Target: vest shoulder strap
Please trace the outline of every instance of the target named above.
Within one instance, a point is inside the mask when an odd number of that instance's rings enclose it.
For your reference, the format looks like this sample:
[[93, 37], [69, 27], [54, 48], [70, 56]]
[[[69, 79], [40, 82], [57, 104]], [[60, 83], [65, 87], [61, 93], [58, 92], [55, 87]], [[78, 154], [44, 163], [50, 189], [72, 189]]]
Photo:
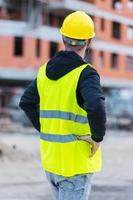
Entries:
[[89, 63], [86, 65], [96, 70], [96, 67]]

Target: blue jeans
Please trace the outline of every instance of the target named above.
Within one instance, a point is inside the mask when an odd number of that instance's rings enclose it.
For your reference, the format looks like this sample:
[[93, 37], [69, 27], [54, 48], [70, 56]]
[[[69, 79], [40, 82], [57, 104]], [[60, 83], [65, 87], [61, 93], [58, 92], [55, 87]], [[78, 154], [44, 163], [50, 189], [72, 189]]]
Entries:
[[88, 174], [78, 175], [71, 177], [65, 177], [48, 172], [46, 172], [47, 179], [48, 179], [50, 183], [53, 190], [54, 200], [89, 200], [90, 193], [91, 189], [91, 179], [93, 174], [92, 173]]

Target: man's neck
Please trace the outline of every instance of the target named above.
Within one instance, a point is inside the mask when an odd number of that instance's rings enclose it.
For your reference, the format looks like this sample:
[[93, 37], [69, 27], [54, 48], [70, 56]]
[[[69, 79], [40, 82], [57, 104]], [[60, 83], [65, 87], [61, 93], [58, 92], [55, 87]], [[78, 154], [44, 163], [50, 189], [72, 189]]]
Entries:
[[64, 49], [67, 51], [73, 51], [81, 57], [82, 57], [83, 60], [85, 56], [85, 50], [83, 49], [79, 51], [75, 51], [68, 48]]

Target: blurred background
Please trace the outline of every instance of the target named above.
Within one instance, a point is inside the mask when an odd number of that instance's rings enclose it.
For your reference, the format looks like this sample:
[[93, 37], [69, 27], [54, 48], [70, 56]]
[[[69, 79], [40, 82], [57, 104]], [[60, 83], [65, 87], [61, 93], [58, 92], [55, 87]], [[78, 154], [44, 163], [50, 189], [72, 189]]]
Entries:
[[[100, 176], [99, 174], [94, 184], [95, 186], [92, 195], [93, 200], [99, 200], [101, 194], [101, 200], [105, 197], [112, 200], [119, 199], [132, 199], [133, 193], [131, 197], [128, 190], [129, 197], [125, 198], [123, 195], [118, 198], [118, 191], [124, 191], [121, 184], [125, 187], [127, 178], [128, 183], [133, 184], [133, 173], [131, 178], [130, 172], [132, 164], [129, 151], [133, 150], [131, 142], [133, 142], [132, 134], [133, 128], [133, 0], [0, 0], [0, 148], [1, 174], [1, 179], [0, 186], [5, 187], [1, 192], [0, 199], [42, 199], [50, 199], [49, 193], [43, 196], [42, 189], [43, 178], [40, 169], [39, 153], [36, 132], [32, 127], [30, 122], [19, 108], [18, 105], [21, 95], [26, 87], [36, 76], [39, 66], [50, 59], [58, 51], [64, 49], [59, 32], [59, 29], [66, 15], [76, 10], [83, 10], [91, 16], [95, 23], [96, 36], [92, 43], [88, 57], [88, 62], [95, 66], [101, 77], [101, 84], [106, 97], [107, 119], [107, 133], [107, 138], [103, 147], [106, 153], [104, 153], [104, 162], [105, 168]], [[19, 175], [19, 171], [16, 172], [12, 169], [23, 169], [23, 160], [28, 166], [25, 173], [21, 171], [23, 175], [15, 180], [17, 185], [17, 179], [21, 186], [23, 180], [25, 184], [28, 179], [29, 184], [23, 186], [27, 193], [18, 198], [18, 194], [15, 188], [10, 190], [9, 195], [6, 194], [7, 185], [13, 187], [12, 183], [8, 184], [12, 178], [10, 177]], [[40, 192], [41, 196], [32, 197], [33, 191], [29, 191], [32, 183], [37, 184], [36, 194]], [[116, 176], [115, 170], [113, 171], [114, 155], [118, 155], [119, 159], [116, 160], [118, 172]], [[8, 165], [12, 168], [11, 173], [7, 175], [5, 170]], [[111, 186], [109, 185], [110, 194], [107, 187], [101, 187], [100, 185], [107, 185], [112, 179]], [[119, 185], [115, 192], [113, 186]], [[123, 165], [124, 167], [120, 174], [119, 170]], [[125, 155], [127, 162], [122, 161]], [[34, 177], [40, 177], [39, 182]], [[33, 163], [30, 161], [34, 161], [32, 166], [28, 163]], [[34, 176], [34, 172], [40, 175]], [[35, 168], [31, 173], [33, 165]], [[116, 145], [119, 140], [120, 145]], [[112, 176], [115, 172], [115, 178]], [[126, 186], [130, 189], [129, 184]], [[107, 172], [113, 170], [108, 174]], [[3, 171], [6, 177], [3, 175]]]

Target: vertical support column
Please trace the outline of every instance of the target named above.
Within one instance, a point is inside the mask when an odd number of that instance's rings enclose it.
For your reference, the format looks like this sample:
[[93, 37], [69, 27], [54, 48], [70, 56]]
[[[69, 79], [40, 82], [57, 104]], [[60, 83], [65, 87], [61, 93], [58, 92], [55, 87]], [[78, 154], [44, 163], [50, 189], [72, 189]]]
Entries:
[[95, 31], [97, 35], [101, 30], [100, 29], [100, 22], [101, 18], [99, 16], [95, 16], [94, 20], [95, 24]]
[[111, 53], [106, 51], [104, 53], [104, 67], [106, 71], [110, 71], [111, 69]]
[[4, 46], [2, 45], [4, 45], [3, 42], [3, 36], [0, 35], [0, 65], [3, 65], [3, 58], [4, 54], [3, 56], [4, 52], [3, 50], [2, 52], [2, 50]]
[[60, 51], [65, 49], [63, 42], [60, 42], [58, 46], [58, 50]]
[[42, 46], [41, 53], [42, 51], [41, 55], [41, 59], [42, 63], [43, 63], [47, 62], [50, 56], [50, 42], [46, 40], [42, 40]]
[[111, 7], [112, 10], [112, 1], [108, 0], [106, 0], [106, 5], [109, 5], [107, 6], [110, 10]]
[[128, 5], [128, 0], [121, 0], [123, 5], [123, 12], [125, 15], [128, 11], [128, 7], [127, 3]]
[[36, 57], [35, 52], [35, 39], [30, 37], [26, 37], [25, 39], [24, 37], [24, 63], [23, 63], [25, 67], [30, 67], [35, 65], [35, 55]]
[[119, 61], [118, 59], [120, 73], [125, 74], [126, 72], [126, 55], [122, 54], [119, 54]]
[[92, 63], [95, 68], [96, 66], [97, 71], [99, 67], [98, 65], [99, 53], [97, 49], [93, 49], [93, 56]]
[[121, 24], [121, 39], [122, 43], [126, 43], [127, 41], [127, 25], [123, 24]]
[[105, 27], [106, 37], [108, 38], [112, 38], [112, 21], [105, 19]]
[[[13, 37], [9, 36], [11, 37], [7, 36], [0, 36], [0, 65], [4, 67], [4, 66], [8, 66], [8, 67], [12, 65], [11, 61], [13, 56], [14, 56], [13, 53], [14, 44], [13, 43]], [[6, 52], [2, 50], [5, 49], [6, 51]]]

